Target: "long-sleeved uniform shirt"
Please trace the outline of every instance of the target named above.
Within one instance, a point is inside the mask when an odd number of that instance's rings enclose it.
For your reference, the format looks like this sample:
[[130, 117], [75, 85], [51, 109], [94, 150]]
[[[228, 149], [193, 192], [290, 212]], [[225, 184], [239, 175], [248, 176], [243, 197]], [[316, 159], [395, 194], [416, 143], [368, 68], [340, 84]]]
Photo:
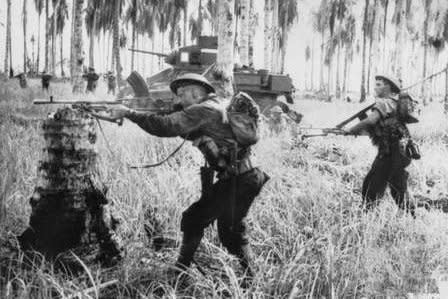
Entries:
[[127, 117], [147, 132], [153, 135], [161, 137], [175, 137], [179, 136], [188, 140], [195, 140], [201, 137], [209, 137], [214, 141], [221, 152], [229, 152], [226, 149], [230, 148], [234, 143], [235, 138], [229, 123], [224, 121], [224, 113], [218, 101], [213, 97], [201, 103], [193, 105], [181, 111], [166, 115], [158, 115], [132, 111]]

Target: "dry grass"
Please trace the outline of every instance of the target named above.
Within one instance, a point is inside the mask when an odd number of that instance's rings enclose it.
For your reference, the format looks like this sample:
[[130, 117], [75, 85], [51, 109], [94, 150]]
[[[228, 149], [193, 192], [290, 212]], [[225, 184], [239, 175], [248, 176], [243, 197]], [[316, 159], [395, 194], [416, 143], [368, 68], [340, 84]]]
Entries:
[[[180, 240], [179, 224], [182, 210], [198, 198], [200, 185], [198, 171], [202, 162], [200, 154], [188, 144], [176, 157], [157, 169], [131, 170], [124, 164], [159, 160], [172, 150], [181, 140], [164, 140], [149, 136], [127, 121], [123, 127], [103, 124], [117, 161], [107, 150], [102, 136], [98, 139], [99, 169], [102, 179], [110, 188], [109, 194], [114, 212], [121, 218], [120, 233], [125, 242], [126, 258], [116, 269], [103, 269], [94, 265], [85, 268], [85, 274], [75, 278], [54, 271], [51, 265], [41, 260], [25, 261], [22, 255], [12, 260], [4, 260], [0, 266], [0, 297], [5, 298], [46, 298], [50, 296], [68, 296], [118, 298], [188, 297], [207, 298], [213, 297], [298, 298], [406, 297], [407, 293], [436, 292], [438, 280], [448, 267], [448, 218], [441, 212], [418, 209], [416, 220], [398, 210], [389, 197], [385, 198], [379, 208], [365, 216], [360, 210], [360, 186], [375, 153], [368, 139], [336, 137], [312, 139], [304, 145], [287, 132], [278, 136], [266, 136], [255, 148], [255, 161], [272, 177], [252, 207], [248, 220], [250, 236], [254, 249], [257, 274], [253, 286], [246, 291], [238, 287], [240, 273], [235, 260], [219, 244], [214, 227], [208, 229], [197, 256], [198, 262], [206, 272], [205, 276], [195, 269], [191, 271], [192, 287], [177, 293], [167, 281], [166, 270], [176, 259], [176, 249], [167, 249], [157, 252], [152, 251], [144, 233], [145, 209], [154, 209], [166, 236]], [[12, 234], [18, 234], [26, 227], [30, 210], [28, 202], [36, 180], [36, 168], [42, 146], [38, 123], [32, 119], [43, 116], [54, 107], [31, 107], [32, 98], [40, 96], [36, 82], [31, 82], [32, 90], [21, 91], [16, 82], [0, 83], [0, 202], [6, 211], [6, 216], [1, 218], [0, 239], [3, 243]], [[435, 106], [424, 111], [421, 124], [412, 129], [421, 146], [424, 157], [410, 167], [410, 197], [424, 196], [433, 199], [448, 197], [447, 121]], [[305, 121], [316, 126], [332, 125], [360, 107], [355, 104], [326, 104], [318, 102], [298, 101], [298, 109], [306, 116]], [[52, 93], [61, 96], [69, 92], [69, 85], [58, 84]], [[101, 284], [115, 280], [119, 283], [98, 290]], [[30, 267], [18, 267], [23, 262]]]

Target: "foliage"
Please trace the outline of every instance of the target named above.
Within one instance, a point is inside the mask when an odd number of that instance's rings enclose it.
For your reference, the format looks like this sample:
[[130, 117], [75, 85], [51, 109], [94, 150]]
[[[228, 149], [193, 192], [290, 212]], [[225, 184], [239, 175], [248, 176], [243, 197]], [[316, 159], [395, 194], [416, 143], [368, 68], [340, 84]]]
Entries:
[[[19, 234], [27, 225], [30, 209], [28, 200], [36, 183], [38, 163], [43, 143], [37, 119], [44, 117], [55, 107], [35, 107], [30, 105], [32, 98], [41, 97], [39, 81], [30, 79], [30, 90], [21, 90], [15, 80], [0, 84], [0, 165], [2, 174], [0, 186], [9, 186], [3, 200], [8, 212], [0, 233], [0, 297], [8, 291], [10, 297], [47, 298], [51, 296], [69, 296], [89, 289], [94, 291], [85, 296], [94, 296], [97, 290], [102, 298], [170, 297], [223, 298], [296, 298], [302, 296], [313, 298], [373, 298], [385, 296], [402, 299], [409, 293], [437, 290], [438, 271], [444, 272], [448, 266], [448, 232], [444, 229], [448, 224], [446, 215], [438, 211], [417, 210], [417, 220], [400, 212], [387, 195], [379, 207], [369, 214], [361, 213], [359, 189], [374, 154], [373, 146], [364, 138], [337, 137], [311, 140], [305, 144], [296, 137], [298, 128], [272, 135], [263, 124], [263, 138], [253, 151], [256, 163], [272, 177], [255, 202], [247, 221], [250, 238], [254, 250], [257, 273], [253, 284], [247, 291], [238, 287], [238, 278], [242, 275], [234, 258], [220, 246], [214, 226], [208, 229], [195, 260], [205, 271], [204, 276], [193, 266], [189, 289], [175, 291], [168, 281], [167, 272], [175, 260], [177, 248], [166, 248], [156, 253], [145, 235], [146, 211], [153, 211], [160, 221], [164, 235], [175, 240], [180, 240], [179, 225], [182, 211], [198, 197], [200, 185], [197, 169], [204, 163], [196, 148], [187, 146], [167, 164], [152, 170], [130, 170], [124, 163], [159, 160], [177, 146], [179, 140], [161, 139], [147, 135], [135, 125], [127, 122], [121, 128], [111, 124], [103, 124], [113, 155], [108, 150], [104, 139], [100, 136], [97, 142], [100, 157], [99, 172], [103, 181], [108, 185], [112, 209], [121, 218], [120, 234], [125, 241], [127, 255], [119, 267], [106, 269], [95, 265], [87, 265], [77, 277], [56, 270], [50, 263], [40, 259], [29, 261], [21, 254], [4, 254], [12, 233]], [[425, 109], [420, 123], [412, 131], [422, 149], [423, 159], [410, 167], [410, 193], [414, 199], [422, 195], [433, 199], [447, 198], [448, 168], [445, 162], [447, 154], [447, 122], [436, 105]], [[358, 105], [300, 101], [300, 110], [314, 126], [326, 126], [336, 123], [344, 115], [359, 109]], [[70, 87], [63, 83], [54, 83], [52, 92], [57, 98], [69, 93]], [[99, 290], [99, 284], [118, 279], [118, 284]], [[106, 87], [100, 81], [98, 96], [105, 99]]]

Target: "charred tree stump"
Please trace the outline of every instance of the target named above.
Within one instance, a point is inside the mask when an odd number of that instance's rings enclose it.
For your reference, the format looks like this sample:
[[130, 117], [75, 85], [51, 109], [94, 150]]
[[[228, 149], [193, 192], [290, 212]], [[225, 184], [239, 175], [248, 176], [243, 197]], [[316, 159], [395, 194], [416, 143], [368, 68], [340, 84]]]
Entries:
[[90, 255], [94, 252], [95, 258], [104, 263], [110, 263], [120, 258], [120, 247], [115, 231], [117, 223], [107, 209], [106, 188], [99, 183], [96, 175], [97, 155], [95, 148], [96, 136], [95, 124], [92, 118], [86, 114], [69, 108], [63, 108], [52, 114], [44, 121], [42, 126], [45, 145], [43, 157], [38, 166], [38, 181], [30, 201], [32, 209], [28, 228], [19, 238], [22, 248], [26, 250], [31, 249], [38, 251], [49, 257], [53, 257], [69, 249], [80, 249], [79, 251]]

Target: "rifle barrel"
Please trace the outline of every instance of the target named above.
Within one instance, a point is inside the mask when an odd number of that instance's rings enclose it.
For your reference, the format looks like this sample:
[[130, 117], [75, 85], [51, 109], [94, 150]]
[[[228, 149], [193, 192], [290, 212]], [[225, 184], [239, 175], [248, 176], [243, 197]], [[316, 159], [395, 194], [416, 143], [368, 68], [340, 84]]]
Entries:
[[76, 104], [93, 105], [116, 105], [123, 104], [123, 100], [111, 101], [92, 101], [78, 100], [68, 101], [70, 100], [62, 101], [56, 101], [44, 99], [35, 99], [34, 101], [33, 99], [33, 104], [37, 105], [44, 104], [61, 104], [72, 105]]
[[150, 51], [137, 49], [129, 48], [128, 50], [133, 52], [137, 52], [147, 54], [159, 56], [163, 57], [167, 57], [170, 55], [163, 53]]

